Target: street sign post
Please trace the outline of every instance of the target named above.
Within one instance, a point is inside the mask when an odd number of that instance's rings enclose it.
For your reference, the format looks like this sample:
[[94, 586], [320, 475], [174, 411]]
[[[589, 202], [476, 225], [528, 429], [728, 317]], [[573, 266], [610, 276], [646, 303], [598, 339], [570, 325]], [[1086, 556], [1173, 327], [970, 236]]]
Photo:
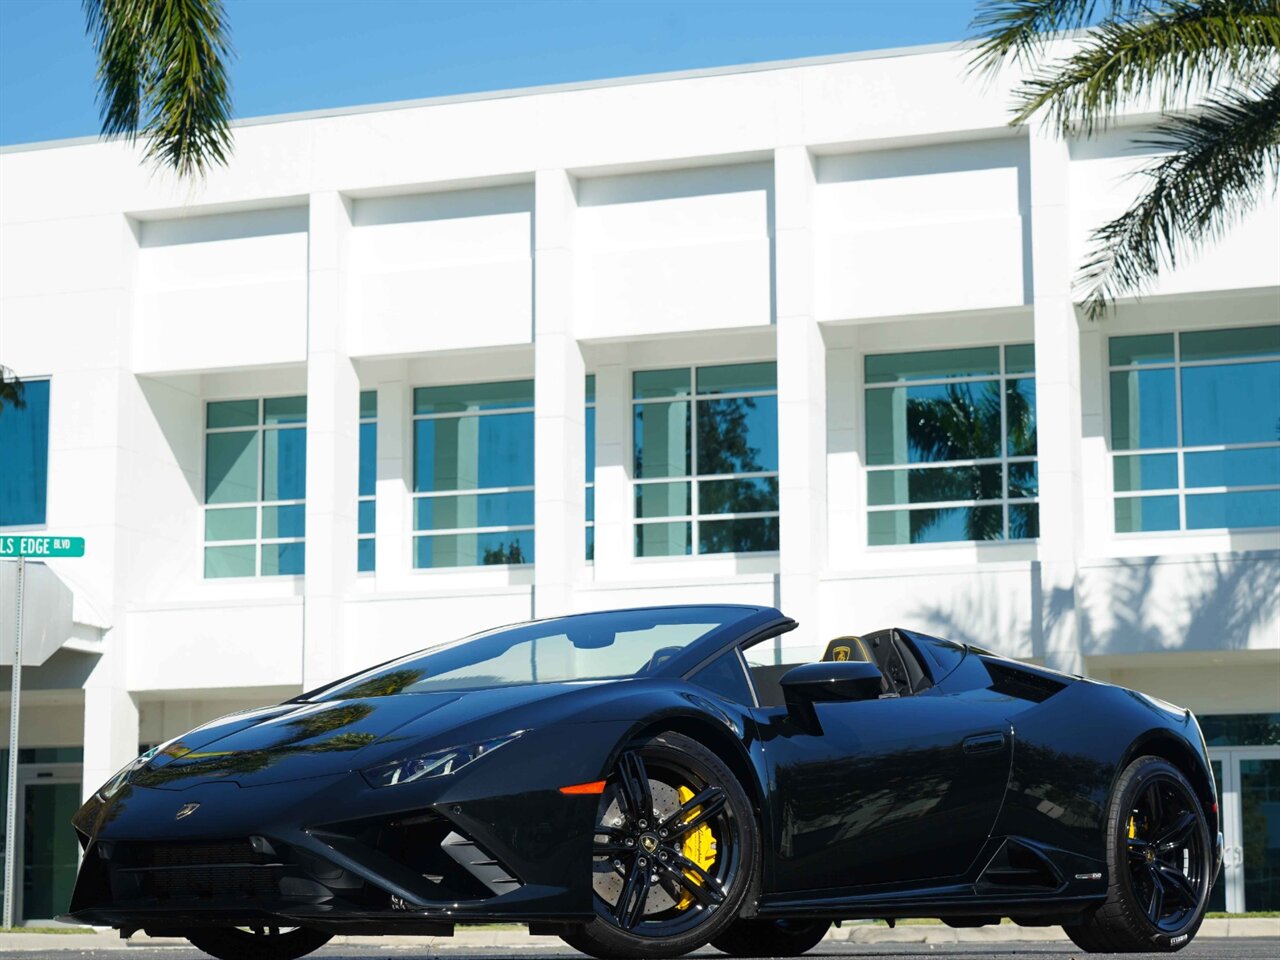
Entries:
[[17, 568], [15, 608], [17, 613], [12, 667], [4, 864], [3, 927], [13, 927], [14, 892], [17, 879], [16, 820], [20, 701], [24, 615], [23, 606], [26, 559], [69, 558], [83, 557], [85, 552], [84, 538], [35, 535], [0, 535], [0, 558], [16, 558]]

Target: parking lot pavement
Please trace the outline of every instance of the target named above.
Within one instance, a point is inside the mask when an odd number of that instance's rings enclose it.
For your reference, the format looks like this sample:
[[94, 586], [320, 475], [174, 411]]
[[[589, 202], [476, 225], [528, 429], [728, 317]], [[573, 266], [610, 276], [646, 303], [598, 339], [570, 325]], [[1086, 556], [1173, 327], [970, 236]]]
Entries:
[[[1013, 941], [997, 944], [854, 944], [827, 941], [805, 958], [863, 957], [892, 958], [896, 960], [941, 960], [948, 957], [961, 957], [967, 960], [1009, 960], [1020, 957], [1084, 957], [1072, 944], [1060, 942]], [[464, 947], [437, 948], [399, 944], [392, 946], [329, 946], [311, 955], [320, 960], [396, 960], [414, 958], [442, 957], [446, 960], [511, 960], [512, 956], [543, 960], [581, 960], [583, 955], [562, 949], [537, 946], [472, 949]], [[207, 960], [206, 955], [186, 946], [136, 944], [123, 949], [61, 947], [56, 951], [4, 951], [5, 960], [48, 960], [51, 956], [61, 960]], [[1280, 939], [1254, 937], [1250, 938], [1198, 939], [1177, 954], [1178, 960], [1273, 960], [1280, 955]], [[695, 957], [725, 957], [713, 949], [700, 950]], [[1129, 956], [1168, 956], [1154, 954]]]

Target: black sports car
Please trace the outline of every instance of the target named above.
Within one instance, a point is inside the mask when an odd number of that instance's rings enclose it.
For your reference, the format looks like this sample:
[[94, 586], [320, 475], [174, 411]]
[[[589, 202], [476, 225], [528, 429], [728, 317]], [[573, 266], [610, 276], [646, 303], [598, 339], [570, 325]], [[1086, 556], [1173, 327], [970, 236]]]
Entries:
[[1221, 846], [1214, 784], [1203, 738], [1191, 712], [1132, 691], [1042, 669], [900, 628], [831, 641], [821, 662], [778, 664], [774, 639], [797, 625], [774, 608], [688, 605], [594, 613], [509, 626], [398, 659], [275, 706], [221, 718], [141, 756], [104, 785], [73, 819], [85, 853], [69, 914], [76, 921], [182, 937], [225, 960], [298, 958], [338, 933], [448, 935], [458, 923], [518, 921], [599, 957], [672, 957], [709, 943], [734, 956], [801, 954], [838, 919], [938, 917], [957, 927], [991, 923], [1060, 924], [1085, 951], [1177, 950], [1196, 934], [1219, 863]]

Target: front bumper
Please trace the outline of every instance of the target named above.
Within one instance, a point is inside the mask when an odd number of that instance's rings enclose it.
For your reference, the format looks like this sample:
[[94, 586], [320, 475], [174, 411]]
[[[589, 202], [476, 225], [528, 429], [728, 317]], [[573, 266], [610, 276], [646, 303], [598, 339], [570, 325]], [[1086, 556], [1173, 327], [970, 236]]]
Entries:
[[[455, 922], [583, 922], [593, 917], [590, 860], [597, 797], [562, 794], [548, 785], [596, 780], [607, 749], [532, 776], [523, 775], [534, 760], [509, 753], [506, 763], [476, 764], [473, 774], [384, 789], [371, 789], [357, 772], [246, 787], [231, 781], [202, 782], [181, 791], [128, 785], [109, 801], [91, 799], [73, 819], [85, 854], [66, 920], [169, 934], [200, 927], [270, 923], [355, 933], [443, 933]], [[178, 811], [193, 804], [195, 812], [178, 819]], [[617, 732], [599, 729], [602, 742]]]

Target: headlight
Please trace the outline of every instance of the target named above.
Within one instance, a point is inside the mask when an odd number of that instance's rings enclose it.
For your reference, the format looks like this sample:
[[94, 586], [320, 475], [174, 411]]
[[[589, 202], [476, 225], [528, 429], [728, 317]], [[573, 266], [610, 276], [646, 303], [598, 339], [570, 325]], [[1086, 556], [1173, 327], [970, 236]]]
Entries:
[[129, 763], [112, 777], [98, 792], [99, 799], [108, 800], [116, 794], [129, 780], [133, 773], [147, 765], [160, 751], [166, 744], [150, 749]]
[[362, 771], [363, 778], [373, 787], [380, 788], [449, 775], [517, 738], [524, 731], [520, 731], [501, 737], [436, 751], [416, 757], [384, 764]]

